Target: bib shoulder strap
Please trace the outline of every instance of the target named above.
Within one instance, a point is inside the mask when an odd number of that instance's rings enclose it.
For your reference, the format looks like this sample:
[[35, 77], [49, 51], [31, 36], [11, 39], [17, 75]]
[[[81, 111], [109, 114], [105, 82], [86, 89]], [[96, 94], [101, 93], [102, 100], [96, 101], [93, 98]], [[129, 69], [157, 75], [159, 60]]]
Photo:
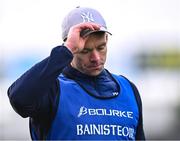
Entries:
[[138, 123], [136, 136], [136, 140], [145, 140], [145, 136], [143, 126], [143, 120], [142, 107], [142, 103], [140, 95], [138, 90], [134, 83], [133, 83], [124, 76], [122, 75], [119, 76], [123, 77], [128, 81], [129, 81], [130, 84], [133, 90], [136, 100], [138, 106], [139, 114], [139, 119]]

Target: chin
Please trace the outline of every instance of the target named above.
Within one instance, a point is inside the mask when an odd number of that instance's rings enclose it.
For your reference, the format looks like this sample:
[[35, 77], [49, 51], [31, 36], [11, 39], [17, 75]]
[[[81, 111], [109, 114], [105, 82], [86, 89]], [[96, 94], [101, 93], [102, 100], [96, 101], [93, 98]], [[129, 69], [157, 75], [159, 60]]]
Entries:
[[101, 71], [97, 70], [98, 71], [93, 71], [92, 73], [92, 71], [87, 74], [91, 76], [96, 76], [100, 74], [102, 70]]

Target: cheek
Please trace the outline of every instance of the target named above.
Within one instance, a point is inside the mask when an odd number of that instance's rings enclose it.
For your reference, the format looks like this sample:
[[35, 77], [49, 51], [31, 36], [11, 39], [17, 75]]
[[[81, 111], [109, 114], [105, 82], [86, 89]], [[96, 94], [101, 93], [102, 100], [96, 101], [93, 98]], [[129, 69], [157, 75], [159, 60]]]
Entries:
[[78, 56], [77, 55], [76, 60], [77, 65], [82, 66], [86, 65], [88, 62], [88, 56]]
[[102, 60], [106, 60], [107, 52], [107, 50], [105, 50], [105, 51], [101, 53], [101, 58]]

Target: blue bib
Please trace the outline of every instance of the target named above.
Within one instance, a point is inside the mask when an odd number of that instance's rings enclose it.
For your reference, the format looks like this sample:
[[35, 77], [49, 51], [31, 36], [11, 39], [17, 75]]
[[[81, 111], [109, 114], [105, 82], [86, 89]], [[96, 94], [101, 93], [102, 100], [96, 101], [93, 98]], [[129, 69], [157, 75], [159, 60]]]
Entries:
[[58, 79], [59, 79], [60, 83], [60, 96], [59, 103], [56, 115], [53, 121], [52, 120], [52, 125], [48, 133], [47, 138], [49, 140], [135, 140], [136, 130], [138, 124], [139, 114], [138, 108], [134, 94], [130, 84], [126, 79], [121, 76], [112, 75], [116, 80], [120, 86], [120, 92], [116, 92], [117, 96], [112, 98], [106, 99], [97, 98], [90, 95], [84, 90], [74, 81], [65, 77], [65, 76], [60, 75]]

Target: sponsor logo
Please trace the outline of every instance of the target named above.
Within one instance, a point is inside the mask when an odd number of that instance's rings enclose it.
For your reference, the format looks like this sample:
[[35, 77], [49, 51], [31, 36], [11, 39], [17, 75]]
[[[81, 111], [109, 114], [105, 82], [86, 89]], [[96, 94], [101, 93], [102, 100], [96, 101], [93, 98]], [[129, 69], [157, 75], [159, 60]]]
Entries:
[[81, 106], [79, 112], [78, 117], [82, 116], [83, 115], [87, 114], [87, 108], [86, 108], [83, 106]]
[[79, 117], [87, 115], [90, 116], [114, 116], [122, 118], [128, 118], [133, 119], [133, 112], [131, 111], [122, 111], [114, 109], [110, 109], [98, 108], [94, 109], [96, 108], [86, 108], [85, 106], [81, 106], [79, 110], [79, 112], [77, 116]]
[[120, 93], [116, 92], [111, 93], [114, 95], [112, 96], [116, 96]]

